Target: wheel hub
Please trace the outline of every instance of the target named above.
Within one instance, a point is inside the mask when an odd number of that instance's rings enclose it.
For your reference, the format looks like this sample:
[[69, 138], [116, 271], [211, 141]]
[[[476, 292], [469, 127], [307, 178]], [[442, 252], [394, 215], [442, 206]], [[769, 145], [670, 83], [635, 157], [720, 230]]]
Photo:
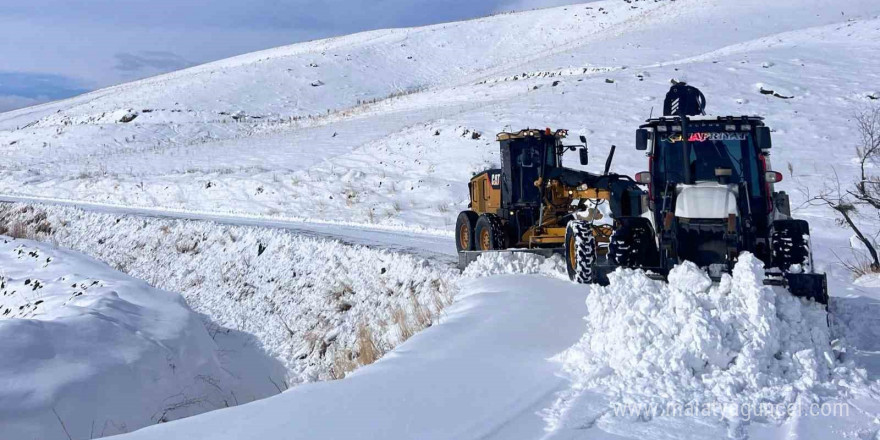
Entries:
[[459, 237], [460, 247], [465, 250], [469, 249], [470, 242], [469, 229], [467, 224], [462, 224], [459, 231]]

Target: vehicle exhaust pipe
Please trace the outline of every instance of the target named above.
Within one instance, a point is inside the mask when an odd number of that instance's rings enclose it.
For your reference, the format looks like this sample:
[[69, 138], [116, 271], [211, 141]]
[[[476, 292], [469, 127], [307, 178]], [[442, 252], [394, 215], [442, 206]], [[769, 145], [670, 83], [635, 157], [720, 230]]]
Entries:
[[609, 173], [613, 158], [616, 149], [616, 145], [612, 145], [610, 150], [609, 155], [606, 161], [603, 175], [608, 175]]

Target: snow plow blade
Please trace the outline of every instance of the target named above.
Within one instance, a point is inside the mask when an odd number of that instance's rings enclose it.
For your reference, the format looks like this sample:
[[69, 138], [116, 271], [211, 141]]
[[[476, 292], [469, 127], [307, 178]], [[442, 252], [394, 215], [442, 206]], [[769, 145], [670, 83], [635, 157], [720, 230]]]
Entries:
[[[774, 285], [783, 287], [789, 290], [792, 295], [813, 300], [822, 305], [828, 305], [829, 298], [827, 286], [827, 278], [825, 274], [800, 273], [792, 273], [780, 274], [776, 273], [764, 280], [764, 285]], [[548, 258], [554, 255], [564, 255], [563, 249], [553, 248], [546, 248], [542, 249], [512, 249], [485, 251], [462, 251], [457, 254], [459, 258], [458, 265], [459, 270], [464, 271], [467, 266], [478, 259], [480, 255], [491, 253], [511, 254], [518, 253], [528, 253], [542, 256]], [[608, 274], [618, 268], [610, 264], [606, 260], [602, 260], [593, 268], [596, 272], [596, 282], [601, 285], [608, 285]], [[660, 268], [642, 268], [649, 278], [661, 281], [667, 281], [665, 276], [660, 273]], [[718, 282], [721, 277], [711, 277], [714, 282]]]
[[789, 290], [792, 295], [803, 298], [810, 299], [827, 306], [829, 299], [827, 284], [827, 278], [825, 274], [802, 273], [788, 273], [780, 275], [776, 273], [764, 281], [764, 285], [775, 285], [784, 287]]
[[[565, 252], [564, 248], [513, 248], [513, 249], [478, 251], [458, 251], [458, 269], [463, 271], [472, 263], [478, 259], [481, 255], [488, 254], [532, 254], [541, 256], [547, 258], [557, 255], [564, 258]], [[608, 274], [617, 269], [617, 266], [611, 265], [604, 259], [598, 262], [594, 268], [596, 275], [596, 283], [600, 285], [608, 285]], [[654, 279], [665, 280], [665, 278], [655, 273], [649, 272], [648, 276]]]
[[828, 305], [829, 299], [827, 285], [827, 278], [825, 274], [801, 274], [789, 273], [784, 275], [786, 283], [788, 289], [794, 296], [812, 299], [818, 303]]
[[518, 253], [528, 253], [542, 256], [548, 258], [554, 255], [563, 255], [563, 249], [559, 248], [538, 248], [536, 249], [511, 249], [484, 251], [458, 251], [458, 269], [464, 271], [467, 266], [478, 259], [480, 255], [491, 253], [509, 254]]

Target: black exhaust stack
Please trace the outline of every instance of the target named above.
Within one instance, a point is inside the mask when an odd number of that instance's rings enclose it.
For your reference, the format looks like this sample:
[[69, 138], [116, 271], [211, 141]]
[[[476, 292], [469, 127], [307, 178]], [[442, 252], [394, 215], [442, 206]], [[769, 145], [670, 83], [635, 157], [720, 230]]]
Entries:
[[616, 148], [616, 145], [612, 145], [608, 156], [606, 160], [604, 171], [603, 175], [608, 175], [609, 173], [612, 162]]
[[670, 89], [666, 96], [664, 103], [664, 116], [680, 116], [683, 120], [687, 116], [705, 115], [706, 99], [702, 92], [698, 89], [683, 82], [676, 82]]
[[[700, 90], [683, 82], [675, 82], [673, 79], [673, 84], [666, 96], [664, 103], [664, 116], [676, 116], [680, 117], [682, 126], [682, 147], [683, 163], [689, 163], [690, 153], [690, 147], [688, 143], [688, 116], [704, 115], [706, 102], [705, 97]], [[691, 181], [690, 170], [687, 166], [684, 171], [684, 181], [690, 183]]]

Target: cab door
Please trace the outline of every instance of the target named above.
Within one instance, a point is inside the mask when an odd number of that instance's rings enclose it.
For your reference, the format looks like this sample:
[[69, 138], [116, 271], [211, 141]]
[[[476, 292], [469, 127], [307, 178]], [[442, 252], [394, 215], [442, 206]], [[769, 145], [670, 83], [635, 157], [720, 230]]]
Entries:
[[487, 199], [487, 195], [486, 186], [488, 182], [487, 176], [483, 175], [476, 184], [477, 192], [475, 195], [475, 199], [477, 203], [477, 212], [482, 213], [486, 212]]

